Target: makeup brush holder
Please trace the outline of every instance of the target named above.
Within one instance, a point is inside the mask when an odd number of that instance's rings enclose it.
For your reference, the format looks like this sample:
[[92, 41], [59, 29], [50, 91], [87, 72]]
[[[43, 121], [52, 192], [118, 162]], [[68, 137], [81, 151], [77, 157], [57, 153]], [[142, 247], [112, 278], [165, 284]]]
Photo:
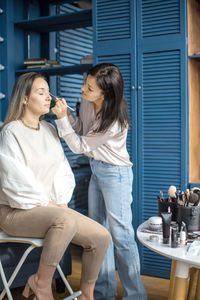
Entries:
[[178, 206], [177, 202], [168, 202], [168, 199], [165, 199], [161, 202], [162, 201], [158, 200], [158, 215], [161, 216], [161, 213], [164, 212], [168, 212], [168, 207], [170, 207], [170, 211], [172, 214], [172, 221], [177, 221], [178, 211]]
[[200, 229], [200, 207], [198, 206], [186, 207], [182, 206], [178, 206], [178, 215], [177, 220], [179, 224], [183, 221], [187, 226], [187, 230], [188, 232], [199, 231]]

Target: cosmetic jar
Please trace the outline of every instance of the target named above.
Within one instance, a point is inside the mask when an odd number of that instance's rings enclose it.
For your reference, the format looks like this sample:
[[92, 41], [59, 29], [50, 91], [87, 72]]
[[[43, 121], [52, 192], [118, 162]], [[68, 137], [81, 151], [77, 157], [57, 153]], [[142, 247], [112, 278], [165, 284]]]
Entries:
[[162, 218], [158, 216], [152, 216], [154, 217], [150, 217], [148, 221], [149, 230], [156, 231], [162, 231]]

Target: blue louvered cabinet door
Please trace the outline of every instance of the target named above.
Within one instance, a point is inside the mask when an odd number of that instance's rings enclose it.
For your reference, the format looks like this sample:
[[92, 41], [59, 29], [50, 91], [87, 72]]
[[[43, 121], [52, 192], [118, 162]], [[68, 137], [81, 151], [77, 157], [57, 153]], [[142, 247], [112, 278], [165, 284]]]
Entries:
[[[176, 185], [178, 189], [185, 190], [188, 182], [188, 111], [187, 84], [187, 50], [186, 13], [186, 0], [139, 0], [135, 1], [129, 0], [93, 0], [94, 58], [95, 63], [109, 61], [119, 65], [125, 80], [125, 93], [128, 103], [131, 120], [131, 130], [127, 144], [134, 166], [134, 192], [133, 223], [136, 227], [150, 217], [158, 214], [157, 201], [157, 196], [162, 189], [166, 196], [169, 185]], [[169, 277], [170, 261], [154, 253], [138, 243], [140, 251], [142, 274], [164, 277]]]
[[[160, 0], [149, 1], [144, 0], [138, 1], [137, 14], [138, 12], [137, 27], [137, 48], [138, 84], [141, 88], [138, 91], [138, 196], [140, 200], [140, 220], [147, 220], [150, 216], [157, 215], [158, 211], [157, 195], [159, 195], [159, 191], [163, 190], [165, 196], [170, 185], [174, 185], [181, 190], [185, 190], [187, 186], [187, 91], [186, 71], [187, 69], [186, 56], [186, 34], [185, 30], [186, 22], [186, 1], [182, 0], [172, 0], [168, 1]], [[142, 273], [149, 275], [159, 275], [163, 277], [169, 277], [170, 265], [169, 260], [153, 253], [145, 247], [141, 247]]]
[[107, 41], [123, 39], [129, 39], [131, 36], [131, 28], [130, 24], [131, 16], [131, 4], [130, 0], [117, 0], [113, 1], [107, 0], [103, 0], [101, 1], [97, 0], [93, 2], [94, 8], [94, 13], [95, 19], [94, 17], [95, 27], [95, 41], [99, 42], [103, 41]]
[[[137, 166], [137, 158], [136, 154], [137, 144], [137, 140], [136, 136], [137, 132], [137, 107], [136, 94], [134, 89], [136, 85], [136, 44], [135, 46], [136, 38], [136, 2], [128, 0], [118, 0], [114, 1], [106, 0], [93, 0], [93, 28], [94, 42], [93, 46], [94, 52], [93, 56], [95, 65], [97, 63], [108, 62], [116, 64], [119, 68], [122, 74], [124, 81], [124, 92], [127, 102], [131, 124], [128, 132], [127, 147], [131, 160], [133, 163], [133, 169], [135, 175]], [[136, 229], [138, 223], [137, 204], [136, 198], [137, 188], [137, 177], [134, 175], [133, 192], [134, 203], [133, 206], [133, 224]]]

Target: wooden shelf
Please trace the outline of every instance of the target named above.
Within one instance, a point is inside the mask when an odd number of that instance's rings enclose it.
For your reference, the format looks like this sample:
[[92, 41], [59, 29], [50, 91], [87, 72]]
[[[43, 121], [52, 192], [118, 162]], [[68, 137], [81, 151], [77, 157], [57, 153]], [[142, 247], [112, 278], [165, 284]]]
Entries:
[[15, 23], [15, 26], [19, 28], [23, 29], [27, 31], [42, 32], [50, 32], [68, 29], [80, 28], [85, 27], [92, 26], [92, 11], [90, 10], [84, 10], [82, 11], [68, 14], [64, 14], [52, 16], [48, 16], [27, 20], [23, 20]]
[[189, 0], [187, 1], [188, 15], [188, 55], [190, 56], [194, 56], [192, 55], [200, 50], [200, 38], [199, 40], [200, 32], [200, 2], [196, 0]]
[[188, 16], [188, 79], [189, 101], [189, 182], [196, 183], [200, 183], [200, 158], [199, 154], [200, 134], [200, 117], [199, 119], [200, 111], [200, 89], [199, 85], [200, 79], [200, 55], [194, 55], [194, 53], [199, 53], [200, 49], [200, 41], [199, 37], [200, 33], [200, 2], [195, 0], [187, 0]]
[[200, 62], [200, 55], [191, 55], [189, 56], [188, 57], [188, 58], [193, 59], [199, 60]]
[[78, 65], [66, 66], [60, 67], [42, 68], [24, 69], [19, 69], [14, 72], [18, 75], [29, 72], [38, 72], [45, 75], [46, 76], [65, 75], [66, 74], [83, 74], [83, 73], [88, 71], [92, 66], [92, 64], [82, 64]]
[[[77, 2], [77, 0], [47, 0], [48, 4], [61, 4], [68, 3]], [[83, 0], [78, 0], [78, 2], [81, 2], [85, 0]]]

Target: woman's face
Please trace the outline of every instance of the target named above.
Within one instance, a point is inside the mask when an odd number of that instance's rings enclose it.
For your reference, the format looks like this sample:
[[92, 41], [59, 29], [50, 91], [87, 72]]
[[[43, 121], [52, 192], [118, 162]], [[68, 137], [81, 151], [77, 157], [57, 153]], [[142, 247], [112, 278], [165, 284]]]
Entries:
[[104, 96], [101, 89], [98, 86], [96, 82], [96, 80], [94, 76], [88, 75], [84, 84], [82, 88], [82, 98], [89, 102], [92, 102], [98, 105], [102, 105], [102, 104], [104, 100]]
[[46, 81], [42, 78], [38, 78], [34, 80], [32, 87], [31, 92], [29, 97], [25, 97], [24, 101], [25, 107], [26, 112], [28, 112], [34, 115], [40, 116], [45, 114], [49, 112], [50, 108], [50, 104], [51, 98], [49, 94], [49, 87]]

